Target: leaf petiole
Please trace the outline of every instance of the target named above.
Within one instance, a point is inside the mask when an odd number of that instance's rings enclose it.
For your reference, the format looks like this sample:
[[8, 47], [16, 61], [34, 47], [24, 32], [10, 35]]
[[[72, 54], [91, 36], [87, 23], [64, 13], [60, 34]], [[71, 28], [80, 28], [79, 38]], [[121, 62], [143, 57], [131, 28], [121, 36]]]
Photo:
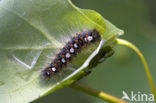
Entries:
[[156, 89], [154, 83], [152, 79], [151, 73], [150, 73], [148, 65], [143, 55], [137, 47], [133, 44], [128, 41], [121, 39], [116, 39], [116, 42], [115, 43], [117, 44], [126, 46], [130, 48], [135, 51], [142, 61], [143, 64], [145, 69], [149, 84], [153, 94], [154, 94], [154, 97], [156, 101]]
[[92, 88], [88, 87], [78, 83], [74, 83], [69, 86], [70, 87], [76, 90], [81, 91], [88, 94], [96, 97], [104, 100], [112, 103], [127, 103], [127, 102], [122, 100], [118, 98], [108, 94], [101, 91], [96, 90]]

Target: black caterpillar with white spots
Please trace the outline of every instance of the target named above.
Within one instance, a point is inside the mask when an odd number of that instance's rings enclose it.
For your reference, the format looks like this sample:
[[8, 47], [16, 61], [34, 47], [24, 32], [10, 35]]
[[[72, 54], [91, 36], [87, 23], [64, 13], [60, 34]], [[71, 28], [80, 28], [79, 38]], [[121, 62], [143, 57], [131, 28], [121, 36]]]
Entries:
[[83, 47], [87, 47], [89, 45], [93, 43], [101, 40], [101, 39], [100, 35], [98, 31], [94, 29], [94, 30], [85, 31], [81, 33], [78, 33], [71, 38], [61, 50], [60, 53], [57, 54], [54, 60], [53, 59], [49, 66], [47, 66], [43, 71], [42, 69], [42, 73], [43, 77], [48, 78], [55, 77], [55, 75], [61, 71], [72, 59], [74, 57], [81, 51]]

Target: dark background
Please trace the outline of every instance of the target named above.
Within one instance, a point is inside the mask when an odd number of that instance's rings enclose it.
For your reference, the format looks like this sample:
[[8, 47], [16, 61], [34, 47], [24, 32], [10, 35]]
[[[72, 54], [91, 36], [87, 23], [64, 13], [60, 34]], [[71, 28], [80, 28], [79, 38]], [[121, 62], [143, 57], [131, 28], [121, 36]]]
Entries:
[[[119, 37], [132, 42], [142, 51], [147, 60], [149, 64], [152, 75], [155, 82], [156, 82], [156, 44], [156, 0], [72, 0], [77, 7], [88, 9], [92, 9], [100, 13], [104, 17], [118, 27], [125, 31], [125, 35]], [[104, 62], [96, 67], [90, 75], [85, 78], [83, 78], [80, 82], [89, 86], [105, 92], [118, 97], [121, 98], [123, 90], [130, 94], [132, 90], [136, 93], [140, 92], [148, 94], [151, 93], [143, 66], [138, 56], [133, 51], [126, 47], [114, 45], [115, 54]], [[104, 101], [94, 97], [79, 92], [68, 88], [64, 88], [53, 93], [45, 97], [33, 102], [34, 103], [104, 103]]]

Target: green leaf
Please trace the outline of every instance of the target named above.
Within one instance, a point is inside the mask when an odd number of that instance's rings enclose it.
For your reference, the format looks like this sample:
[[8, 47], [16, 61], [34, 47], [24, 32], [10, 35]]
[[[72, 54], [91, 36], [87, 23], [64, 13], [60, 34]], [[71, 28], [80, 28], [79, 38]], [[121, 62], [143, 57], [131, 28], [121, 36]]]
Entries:
[[[67, 86], [86, 75], [86, 71], [89, 64], [92, 59], [98, 54], [101, 49], [106, 47], [111, 46], [116, 37], [124, 33], [123, 31], [117, 28], [106, 20], [99, 14], [94, 11], [90, 10], [86, 10], [80, 9], [74, 6], [71, 1], [65, 0], [1, 0], [0, 3], [0, 98], [1, 102], [5, 103], [12, 102], [18, 103], [29, 102], [34, 100], [44, 95], [52, 92], [65, 86]], [[47, 81], [42, 78], [41, 74], [41, 70], [49, 64], [51, 59], [55, 56], [57, 51], [62, 48], [64, 44], [71, 36], [80, 31], [86, 30], [90, 30], [92, 29], [97, 29], [101, 35], [103, 39], [101, 42], [90, 46], [82, 52], [68, 65], [64, 71], [60, 73], [61, 74], [51, 80]]]

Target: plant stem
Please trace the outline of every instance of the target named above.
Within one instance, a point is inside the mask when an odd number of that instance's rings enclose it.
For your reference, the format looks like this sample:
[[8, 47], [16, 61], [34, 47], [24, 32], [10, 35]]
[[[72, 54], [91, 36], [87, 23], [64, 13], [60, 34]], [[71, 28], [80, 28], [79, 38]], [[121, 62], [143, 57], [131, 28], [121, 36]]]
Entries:
[[82, 85], [78, 83], [74, 83], [70, 85], [70, 87], [79, 91], [81, 91], [88, 94], [96, 97], [104, 100], [112, 103], [128, 103], [120, 99], [115, 97], [103, 92], [96, 90], [92, 88], [90, 88], [86, 86]]
[[156, 101], [156, 89], [154, 83], [152, 79], [151, 73], [150, 73], [148, 65], [143, 55], [137, 47], [133, 44], [125, 40], [121, 39], [116, 39], [116, 43], [122, 45], [126, 46], [134, 50], [138, 55], [142, 61], [143, 64], [145, 69], [149, 84], [153, 94], [154, 94], [155, 99]]

